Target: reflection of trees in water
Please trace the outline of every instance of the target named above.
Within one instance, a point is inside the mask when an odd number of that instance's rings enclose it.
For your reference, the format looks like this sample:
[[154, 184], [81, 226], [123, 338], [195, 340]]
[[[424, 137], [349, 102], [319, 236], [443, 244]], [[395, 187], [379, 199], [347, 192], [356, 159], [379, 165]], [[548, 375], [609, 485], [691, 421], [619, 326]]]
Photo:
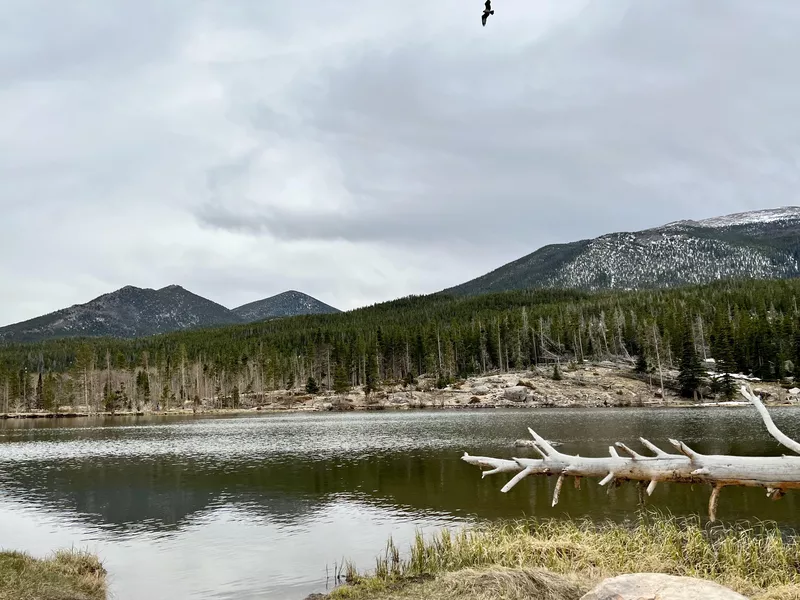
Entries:
[[[581, 490], [563, 489], [558, 507], [550, 507], [554, 477], [526, 481], [505, 495], [499, 491], [507, 477], [480, 478], [471, 467], [460, 460], [461, 451], [492, 456], [533, 456], [531, 449], [516, 449], [508, 445], [531, 425], [548, 438], [564, 442], [563, 451], [588, 456], [605, 454], [609, 444], [620, 440], [636, 448], [641, 434], [668, 450], [667, 438], [678, 436], [700, 452], [745, 455], [780, 455], [783, 451], [764, 429], [753, 409], [676, 410], [553, 410], [424, 415], [413, 421], [409, 415], [384, 419], [284, 420], [267, 431], [252, 427], [240, 431], [230, 426], [211, 432], [204, 426], [179, 431], [185, 447], [187, 435], [199, 449], [206, 443], [236, 444], [238, 440], [263, 439], [270, 452], [257, 458], [241, 454], [229, 456], [199, 455], [115, 456], [0, 462], [0, 483], [11, 496], [90, 523], [119, 530], [167, 531], [182, 528], [209, 511], [232, 505], [246, 514], [288, 526], [302, 524], [347, 496], [387, 510], [403, 510], [412, 515], [448, 514], [461, 518], [519, 517], [526, 515], [628, 519], [637, 506], [638, 492], [632, 483], [608, 491], [593, 481], [584, 481]], [[777, 504], [768, 500], [761, 490], [725, 489], [720, 518], [766, 518], [793, 525], [800, 514], [800, 492], [791, 492]], [[659, 485], [648, 504], [675, 513], [705, 513], [709, 492], [705, 486]], [[800, 422], [791, 410], [775, 409], [774, 418], [788, 435], [800, 438]], [[108, 428], [76, 431], [77, 439], [114, 439], [131, 432]], [[70, 435], [64, 431], [36, 431], [36, 441], [65, 440]], [[157, 426], [142, 435], [169, 443], [173, 433]], [[313, 451], [296, 451], [312, 428], [318, 438]], [[365, 452], [356, 456], [343, 449], [356, 438]]]
[[[67, 516], [116, 530], [141, 529], [152, 531], [180, 530], [209, 510], [229, 505], [243, 509], [248, 515], [288, 526], [299, 525], [347, 495], [380, 508], [408, 511], [412, 514], [446, 513], [461, 518], [502, 518], [528, 516], [559, 516], [628, 519], [636, 509], [639, 495], [633, 483], [609, 490], [593, 481], [584, 481], [580, 490], [564, 489], [557, 509], [550, 506], [554, 478], [539, 478], [522, 483], [506, 495], [498, 491], [504, 482], [501, 475], [481, 480], [470, 466], [460, 461], [458, 453], [386, 453], [370, 457], [309, 461], [308, 456], [282, 455], [271, 461], [251, 461], [177, 460], [173, 457], [69, 460], [59, 464], [32, 462], [0, 464], [0, 481], [13, 498], [39, 504], [45, 509], [71, 513]], [[726, 495], [720, 519], [763, 517], [794, 526], [800, 514], [800, 494], [791, 492], [779, 503], [770, 502], [760, 490], [733, 489], [722, 492]], [[664, 485], [659, 487], [647, 504], [678, 514], [705, 514], [709, 491], [705, 486]], [[594, 440], [606, 436], [603, 423], [584, 432], [575, 432], [565, 446], [584, 455], [601, 454], [607, 446]], [[760, 439], [731, 440], [725, 451], [738, 448], [740, 452], [774, 454], [772, 447]], [[525, 455], [525, 451], [508, 448], [508, 455]], [[706, 433], [695, 428], [690, 433], [699, 437]], [[720, 430], [715, 430], [712, 439], [719, 440]], [[735, 436], [735, 429], [724, 434]]]

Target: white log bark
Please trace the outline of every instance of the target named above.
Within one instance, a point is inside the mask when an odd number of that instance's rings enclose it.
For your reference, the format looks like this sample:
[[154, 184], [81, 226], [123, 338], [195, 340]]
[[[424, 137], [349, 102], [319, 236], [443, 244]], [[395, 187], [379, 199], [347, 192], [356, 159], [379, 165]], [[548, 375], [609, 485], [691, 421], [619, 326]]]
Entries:
[[[800, 456], [750, 457], [699, 454], [681, 441], [670, 439], [670, 443], [678, 450], [679, 454], [669, 454], [642, 437], [640, 442], [655, 455], [646, 457], [620, 442], [609, 448], [610, 457], [582, 457], [559, 452], [546, 440], [529, 428], [535, 450], [541, 455], [540, 459], [519, 458], [505, 459], [475, 456], [464, 453], [462, 460], [485, 469], [482, 476], [500, 473], [516, 473], [500, 491], [507, 492], [528, 475], [559, 475], [552, 504], [557, 505], [565, 476], [576, 476], [576, 488], [580, 477], [601, 477], [600, 485], [623, 481], [648, 481], [647, 494], [652, 494], [658, 482], [709, 483], [713, 489], [709, 504], [709, 518], [714, 522], [721, 487], [727, 486], [766, 487], [768, 496], [775, 500], [779, 499], [787, 489], [800, 488]], [[768, 430], [781, 444], [800, 454], [800, 444], [782, 433], [775, 425], [759, 397], [743, 385], [740, 392], [756, 407]], [[617, 448], [625, 453], [626, 457], [619, 456]]]

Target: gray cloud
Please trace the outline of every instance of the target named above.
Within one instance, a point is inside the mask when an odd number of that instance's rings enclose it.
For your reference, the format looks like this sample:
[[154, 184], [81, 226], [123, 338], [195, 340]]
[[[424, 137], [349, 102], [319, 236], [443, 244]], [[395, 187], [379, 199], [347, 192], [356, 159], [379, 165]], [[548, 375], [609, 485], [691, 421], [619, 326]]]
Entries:
[[0, 242], [0, 285], [0, 323], [24, 319], [129, 284], [156, 287], [176, 282], [230, 307], [294, 287], [341, 308], [445, 288], [501, 265], [545, 244], [653, 226], [670, 221], [793, 203], [798, 185], [800, 87], [792, 74], [800, 52], [800, 5], [794, 0], [539, 0], [496, 0], [497, 14], [481, 29], [479, 1], [377, 3], [360, 0], [343, 5], [318, 0], [284, 5], [247, 0], [235, 3], [89, 1], [77, 7], [33, 0], [9, 0], [0, 9], [0, 180], [4, 230]]

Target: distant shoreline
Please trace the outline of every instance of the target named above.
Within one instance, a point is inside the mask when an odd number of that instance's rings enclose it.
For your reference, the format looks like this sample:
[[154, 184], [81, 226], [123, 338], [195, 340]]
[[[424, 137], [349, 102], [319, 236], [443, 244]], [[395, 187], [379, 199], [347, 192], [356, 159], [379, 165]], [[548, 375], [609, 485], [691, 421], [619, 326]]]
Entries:
[[[109, 412], [90, 413], [86, 412], [72, 412], [48, 413], [44, 412], [4, 413], [0, 414], [0, 420], [37, 420], [91, 418], [131, 418], [161, 416], [165, 417], [208, 416], [241, 416], [257, 414], [341, 413], [348, 412], [416, 412], [507, 409], [514, 410], [543, 410], [556, 408], [581, 409], [603, 408], [611, 410], [635, 410], [657, 408], [690, 409], [735, 408], [752, 406], [746, 402], [734, 402], [726, 403], [712, 402], [699, 404], [669, 401], [647, 403], [641, 406], [602, 406], [579, 404], [564, 406], [544, 406], [531, 404], [507, 405], [457, 405], [410, 407], [382, 406], [359, 406], [344, 410], [330, 410], [303, 407], [293, 408], [271, 408], [209, 409], [195, 411], [180, 409], [167, 411]], [[797, 406], [784, 403], [767, 403], [766, 406]]]
[[[427, 378], [410, 385], [386, 385], [368, 396], [359, 388], [342, 393], [326, 392], [308, 393], [301, 389], [249, 392], [238, 395], [235, 408], [218, 407], [221, 398], [203, 398], [199, 404], [188, 403], [154, 411], [147, 403], [141, 410], [95, 411], [84, 405], [63, 405], [58, 412], [28, 411], [0, 413], [0, 419], [123, 418], [185, 416], [240, 416], [256, 414], [283, 414], [341, 412], [460, 410], [574, 408], [707, 408], [751, 406], [736, 395], [732, 401], [711, 394], [693, 399], [681, 398], [668, 384], [662, 391], [653, 377], [637, 374], [629, 364], [605, 363], [576, 365], [562, 369], [558, 378], [554, 378], [550, 369], [534, 368], [525, 371], [479, 375], [455, 382], [439, 389]], [[797, 406], [798, 398], [774, 382], [758, 382], [754, 389], [769, 406]], [[664, 381], [677, 380], [677, 372], [664, 372]]]

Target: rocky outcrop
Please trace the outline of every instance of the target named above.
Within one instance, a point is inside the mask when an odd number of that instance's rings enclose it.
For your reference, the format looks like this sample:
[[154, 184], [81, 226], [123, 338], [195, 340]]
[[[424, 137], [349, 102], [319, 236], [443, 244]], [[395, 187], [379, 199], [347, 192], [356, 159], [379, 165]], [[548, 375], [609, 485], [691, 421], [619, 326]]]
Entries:
[[654, 573], [639, 573], [622, 575], [605, 580], [584, 596], [580, 600], [738, 600], [747, 600], [746, 597], [711, 581], [687, 577], [683, 577]]

